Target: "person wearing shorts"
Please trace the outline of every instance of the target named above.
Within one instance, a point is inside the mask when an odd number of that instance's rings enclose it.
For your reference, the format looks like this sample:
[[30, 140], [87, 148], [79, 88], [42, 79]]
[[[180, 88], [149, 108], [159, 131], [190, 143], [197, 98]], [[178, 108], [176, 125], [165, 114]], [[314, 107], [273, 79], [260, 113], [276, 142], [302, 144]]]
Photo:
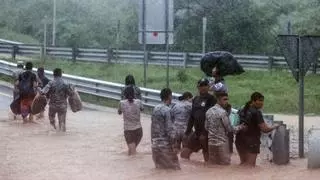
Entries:
[[244, 130], [239, 132], [236, 136], [236, 140], [235, 142], [238, 153], [240, 157], [241, 165], [254, 166], [256, 165], [256, 160], [257, 156], [260, 152], [260, 143], [261, 131], [265, 133], [270, 132], [280, 126], [276, 124], [271, 127], [268, 126], [264, 121], [262, 114], [260, 110], [263, 106], [264, 102], [264, 96], [258, 92], [254, 92], [251, 96], [251, 100], [247, 102], [244, 108], [240, 110], [239, 114], [240, 118], [240, 123], [245, 125], [248, 127]]
[[[200, 95], [194, 97], [192, 103], [192, 107], [190, 119], [189, 119], [185, 135], [188, 139], [187, 147], [182, 150], [180, 157], [186, 159], [190, 159], [190, 157], [193, 152], [197, 152], [202, 149], [203, 156], [205, 161], [207, 162], [209, 158], [208, 149], [208, 133], [205, 128], [205, 116], [208, 109], [212, 107], [216, 104], [216, 98], [208, 93], [209, 89], [209, 81], [204, 78], [199, 80], [197, 85], [198, 89]], [[195, 131], [192, 133], [193, 126]]]
[[120, 101], [118, 111], [119, 115], [123, 114], [124, 128], [124, 135], [128, 148], [128, 155], [135, 155], [136, 153], [136, 149], [142, 139], [143, 133], [140, 118], [141, 120], [141, 117], [140, 112], [143, 111], [143, 106], [142, 102], [138, 99], [135, 99], [135, 92], [133, 87], [132, 86], [128, 86], [125, 90], [125, 99]]

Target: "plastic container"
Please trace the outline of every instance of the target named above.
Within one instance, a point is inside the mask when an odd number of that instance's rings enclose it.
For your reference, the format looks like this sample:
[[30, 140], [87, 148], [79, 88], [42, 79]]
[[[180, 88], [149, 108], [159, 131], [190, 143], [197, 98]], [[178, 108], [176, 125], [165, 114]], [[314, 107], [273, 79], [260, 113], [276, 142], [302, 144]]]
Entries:
[[289, 163], [290, 158], [290, 154], [289, 137], [290, 133], [289, 130], [286, 129], [286, 125], [284, 124], [282, 124], [275, 132], [272, 143], [273, 162], [278, 165], [284, 165]]

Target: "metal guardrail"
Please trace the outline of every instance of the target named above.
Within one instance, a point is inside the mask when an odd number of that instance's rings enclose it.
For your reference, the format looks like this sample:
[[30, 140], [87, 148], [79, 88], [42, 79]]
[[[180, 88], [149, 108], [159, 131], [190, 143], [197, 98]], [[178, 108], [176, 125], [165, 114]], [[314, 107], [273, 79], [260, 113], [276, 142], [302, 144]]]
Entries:
[[[122, 84], [109, 82], [88, 78], [70, 75], [68, 74], [64, 74], [63, 77], [66, 83], [69, 83], [75, 86], [79, 92], [99, 97], [104, 98], [115, 100], [121, 100], [121, 89], [125, 86]], [[140, 88], [142, 95], [142, 101], [145, 106], [149, 107], [153, 107], [161, 102], [160, 97], [160, 91], [146, 88]], [[13, 75], [13, 72], [17, 70], [16, 64], [1, 60], [0, 61], [0, 74], [11, 76]], [[53, 79], [53, 74], [49, 71], [45, 71], [46, 76], [50, 79]], [[181, 95], [173, 92], [174, 99], [176, 99]], [[36, 68], [32, 69], [36, 72]]]
[[[17, 55], [26, 56], [38, 56], [42, 57], [46, 56], [57, 57], [70, 60], [77, 61], [115, 63], [119, 63], [142, 64], [144, 57], [144, 51], [132, 51], [124, 50], [104, 49], [81, 48], [59, 47], [46, 47], [46, 50], [42, 45], [22, 44], [16, 44], [0, 43], [0, 54], [11, 54], [13, 60]], [[274, 56], [243, 55], [235, 55], [235, 57], [238, 61], [244, 68], [265, 69], [265, 70], [270, 69], [277, 68], [284, 69], [288, 69], [288, 67], [284, 57]], [[187, 67], [194, 67], [199, 65], [202, 55], [201, 53], [170, 52], [169, 55], [170, 66]], [[157, 65], [166, 65], [166, 56], [165, 52], [156, 52], [152, 51], [147, 53], [148, 57], [148, 64]], [[318, 67], [320, 69], [320, 61], [313, 65], [313, 72], [316, 73]]]
[[4, 43], [16, 45], [23, 44], [23, 43], [15, 41], [12, 41], [4, 39], [0, 39], [0, 43]]

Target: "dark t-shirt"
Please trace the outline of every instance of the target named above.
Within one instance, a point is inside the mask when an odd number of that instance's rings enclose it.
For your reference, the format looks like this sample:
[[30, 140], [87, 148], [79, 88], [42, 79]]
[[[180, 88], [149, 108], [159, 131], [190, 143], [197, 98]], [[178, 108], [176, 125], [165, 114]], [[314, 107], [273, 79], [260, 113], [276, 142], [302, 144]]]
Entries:
[[121, 100], [124, 100], [125, 99], [125, 95], [126, 89], [127, 87], [132, 86], [134, 88], [135, 98], [136, 99], [140, 99], [140, 100], [142, 99], [141, 92], [140, 88], [134, 85], [128, 85], [124, 86], [121, 90]]
[[[37, 82], [37, 78], [35, 74], [33, 72], [29, 71], [27, 71], [23, 72], [23, 73], [19, 75], [19, 82], [20, 84], [22, 80], [24, 79], [28, 79], [31, 80], [27, 83], [30, 83], [30, 87], [33, 87], [33, 83], [36, 82]], [[33, 92], [32, 94], [28, 94], [28, 96], [31, 95], [29, 96], [33, 96], [35, 95]], [[20, 95], [26, 96], [26, 94], [22, 94]], [[20, 93], [24, 93], [22, 92], [20, 91]]]
[[26, 71], [22, 73], [19, 75], [19, 81], [21, 81], [23, 77], [28, 78], [30, 76], [31, 76], [31, 80], [32, 82], [36, 82], [36, 76], [33, 72], [29, 71]]
[[197, 134], [198, 135], [202, 134], [206, 135], [207, 133], [204, 126], [205, 124], [206, 114], [207, 110], [215, 105], [217, 101], [215, 97], [209, 94], [206, 94], [202, 95], [194, 97], [192, 104], [191, 116], [190, 117], [187, 128], [186, 133], [187, 135], [191, 133], [192, 128], [194, 127], [196, 135]]
[[264, 120], [261, 111], [253, 107], [251, 107], [247, 110], [246, 115], [242, 110], [239, 115], [240, 115], [240, 123], [243, 123], [247, 125], [248, 127], [249, 128], [245, 131], [242, 131], [238, 133], [239, 137], [251, 144], [260, 144], [261, 131], [259, 125], [262, 123], [264, 123]]
[[41, 86], [42, 88], [46, 86], [49, 82], [50, 81], [47, 77], [43, 76], [45, 77], [40, 78], [41, 82]]

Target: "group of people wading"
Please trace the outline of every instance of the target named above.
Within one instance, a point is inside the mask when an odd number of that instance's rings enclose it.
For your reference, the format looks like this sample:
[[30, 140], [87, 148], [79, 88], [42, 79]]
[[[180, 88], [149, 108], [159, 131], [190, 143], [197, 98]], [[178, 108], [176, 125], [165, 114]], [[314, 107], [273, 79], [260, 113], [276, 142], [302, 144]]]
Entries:
[[[260, 140], [261, 132], [269, 132], [277, 128], [280, 125], [276, 124], [270, 127], [264, 122], [261, 110], [264, 102], [264, 96], [257, 91], [252, 94], [250, 99], [238, 113], [240, 120], [238, 124], [232, 125], [230, 120], [231, 108], [229, 101], [228, 89], [223, 78], [219, 74], [219, 69], [213, 68], [212, 75], [214, 80], [210, 81], [204, 77], [197, 82], [198, 95], [194, 96], [189, 92], [185, 92], [178, 100], [173, 102], [173, 98], [171, 89], [167, 88], [162, 89], [160, 93], [161, 103], [155, 106], [151, 115], [151, 139], [152, 157], [156, 167], [162, 169], [180, 169], [178, 154], [184, 159], [190, 159], [191, 154], [202, 150], [203, 157], [205, 162], [210, 164], [227, 165], [231, 164], [231, 155], [233, 151], [233, 143], [235, 143], [240, 159], [241, 165], [255, 166], [257, 156], [260, 151]], [[59, 121], [59, 130], [66, 131], [67, 98], [75, 93], [70, 86], [65, 83], [62, 79], [62, 70], [58, 68], [53, 70], [54, 79], [51, 81], [45, 77], [43, 68], [38, 68], [37, 74], [32, 73], [33, 63], [27, 62], [24, 70], [22, 64], [17, 65], [19, 69], [15, 74], [14, 102], [16, 102], [11, 109], [17, 108], [16, 114], [21, 114], [24, 123], [33, 122], [33, 116], [31, 112], [31, 107], [37, 95], [45, 95], [49, 101], [49, 120], [53, 128], [56, 128], [55, 119], [57, 113]], [[118, 113], [123, 114], [125, 139], [128, 146], [128, 154], [132, 155], [136, 154], [136, 149], [142, 139], [143, 133], [140, 119], [141, 117], [140, 112], [144, 110], [141, 100], [141, 90], [135, 85], [135, 81], [133, 75], [128, 75], [125, 80], [125, 85], [122, 91], [122, 99], [119, 104]], [[40, 112], [39, 118], [43, 116], [43, 112]]]
[[[230, 165], [231, 161], [231, 155], [233, 151], [233, 143], [235, 143], [240, 159], [241, 165], [251, 166], [255, 166], [257, 157], [260, 151], [260, 140], [261, 132], [270, 132], [278, 127], [278, 123], [270, 127], [264, 122], [261, 110], [264, 103], [264, 97], [260, 92], [255, 92], [251, 95], [250, 99], [238, 113], [241, 121], [233, 127], [229, 118], [231, 113], [231, 106], [229, 103], [228, 89], [223, 78], [219, 74], [218, 69], [214, 68], [212, 74], [214, 80], [210, 81], [204, 77], [197, 82], [198, 95], [194, 97], [191, 92], [184, 92], [178, 101], [173, 101], [172, 92], [168, 87], [161, 90], [160, 95], [162, 103], [154, 107], [151, 116], [151, 135], [152, 157], [156, 168], [165, 169], [180, 169], [180, 165], [178, 156], [179, 152], [182, 159], [189, 159], [192, 153], [202, 150], [204, 161], [209, 164]], [[123, 114], [124, 124], [124, 134], [129, 150], [128, 154], [132, 155], [136, 153], [136, 149], [142, 137], [143, 133], [140, 120], [140, 111], [143, 111], [143, 106], [141, 100], [141, 93], [139, 88], [135, 86], [134, 78], [131, 74], [126, 77], [126, 84], [122, 91], [122, 99], [119, 104], [118, 114]]]
[[[45, 77], [44, 68], [39, 67], [36, 74], [32, 72], [33, 66], [32, 62], [28, 62], [24, 65], [20, 63], [17, 66], [18, 70], [14, 74], [14, 90], [13, 94], [14, 100], [11, 105], [11, 109], [15, 112], [15, 116], [20, 114], [23, 119], [23, 123], [34, 122], [34, 116], [31, 112], [31, 107], [34, 102], [35, 98], [40, 95], [46, 96], [49, 101], [49, 109], [48, 114], [50, 123], [54, 129], [56, 129], [55, 116], [58, 115], [59, 125], [59, 130], [65, 132], [66, 128], [67, 98], [72, 95], [73, 91], [71, 87], [65, 83], [62, 79], [62, 70], [59, 68], [54, 69], [53, 72], [54, 79], [51, 81]], [[42, 118], [44, 110], [39, 113], [38, 118]]]

